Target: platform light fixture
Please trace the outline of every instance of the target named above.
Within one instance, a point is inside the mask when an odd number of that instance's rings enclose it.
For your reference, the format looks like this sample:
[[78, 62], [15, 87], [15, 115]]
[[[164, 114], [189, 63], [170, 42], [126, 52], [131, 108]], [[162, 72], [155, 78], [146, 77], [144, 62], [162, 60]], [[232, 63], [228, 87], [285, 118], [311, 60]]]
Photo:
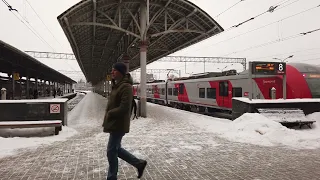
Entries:
[[294, 55], [292, 55], [288, 56], [288, 57], [284, 59], [274, 58], [272, 59], [279, 60], [282, 62], [289, 62], [284, 60], [286, 60], [290, 58], [293, 58]]

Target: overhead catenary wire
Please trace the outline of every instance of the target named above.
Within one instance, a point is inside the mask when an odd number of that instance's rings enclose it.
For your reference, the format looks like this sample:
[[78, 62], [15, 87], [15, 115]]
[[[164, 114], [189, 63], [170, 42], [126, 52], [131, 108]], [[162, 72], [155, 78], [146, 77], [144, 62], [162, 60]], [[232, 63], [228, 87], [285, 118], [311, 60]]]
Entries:
[[[14, 16], [28, 28], [32, 33], [44, 43], [48, 45], [54, 52], [55, 50], [47, 41], [43, 39], [39, 33], [32, 27], [30, 23], [25, 20], [21, 15], [17, 9], [12, 8], [12, 7], [6, 0], [2, 0], [3, 3], [8, 7], [10, 12], [12, 12]], [[16, 11], [16, 13], [23, 19], [21, 19], [12, 11]], [[29, 26], [23, 21], [24, 19], [29, 25]]]
[[[30, 6], [34, 13], [35, 13], [42, 23], [53, 37], [56, 41], [56, 43], [57, 41], [62, 48], [63, 48], [62, 45], [53, 34], [52, 32], [44, 22], [40, 16], [36, 11], [31, 4], [31, 3], [28, 2], [28, 0], [26, 0], [24, 1], [28, 3], [29, 7]], [[75, 70], [68, 62], [67, 60], [66, 62], [67, 64], [71, 69], [75, 71]]]
[[278, 8], [277, 10], [279, 10], [286, 7], [291, 5], [301, 0], [296, 0], [284, 6]]
[[59, 43], [62, 48], [62, 45], [57, 39], [52, 32], [44, 22], [40, 16], [33, 7], [28, 1], [29, 0], [25, 0], [34, 12], [40, 20], [42, 23], [50, 33], [56, 41], [57, 42]]
[[9, 11], [19, 11], [17, 9], [13, 9], [11, 5], [5, 0], [2, 0], [2, 1], [9, 9]]
[[[256, 19], [261, 16], [269, 12], [270, 13], [272, 13], [278, 9], [281, 9], [277, 7], [279, 7], [292, 0], [284, 0], [280, 2], [273, 5], [269, 7], [269, 9], [257, 15], [246, 20], [242, 22], [232, 26], [228, 28], [223, 32], [218, 34], [217, 35], [207, 39], [207, 41], [212, 38], [215, 37], [220, 36], [218, 35], [224, 34], [236, 28], [237, 28], [242, 25]], [[202, 49], [204, 48], [200, 48], [196, 50], [194, 51], [197, 51]], [[287, 5], [281, 8], [282, 10], [283, 8], [289, 6]], [[300, 0], [296, 0], [295, 2], [296, 2]], [[275, 23], [279, 22], [277, 21], [275, 22], [273, 23]], [[189, 53], [185, 53], [185, 55], [187, 54]]]
[[[312, 33], [320, 31], [320, 28], [316, 29], [300, 33], [290, 36], [284, 38], [280, 40], [278, 39], [267, 42], [257, 45], [241, 50], [231, 53], [220, 56], [221, 57], [226, 57], [231, 55], [232, 54], [233, 54], [246, 51], [253, 49], [262, 47], [267, 46], [271, 44], [273, 44], [285, 41], [296, 38], [303, 36], [305, 36]], [[172, 69], [178, 69], [176, 68], [184, 67], [184, 65], [182, 66], [178, 66]]]
[[313, 7], [299, 12], [297, 13], [275, 21], [259, 27], [248, 31], [238, 35], [232, 37], [218, 42], [207, 46], [206, 47], [202, 47], [198, 49], [191, 51], [193, 52], [205, 49], [210, 48], [221, 43], [226, 42], [239, 37], [247, 34], [251, 33], [260, 29], [262, 29], [274, 24], [291, 18], [302, 14], [315, 9], [320, 7], [320, 5]]
[[[45, 44], [49, 46], [54, 52], [56, 52], [54, 48], [43, 38], [42, 37], [33, 27], [25, 18], [25, 17], [22, 16], [17, 9], [13, 9], [11, 5], [5, 0], [2, 0], [2, 2], [6, 5], [16, 18], [28, 28], [35, 36]], [[39, 15], [28, 1], [26, 0], [26, 1], [38, 17], [48, 30], [58, 43], [62, 46], [59, 41], [58, 42], [55, 36], [54, 36], [50, 30], [43, 21]], [[66, 61], [68, 66], [73, 70], [75, 70], [70, 64]], [[14, 13], [11, 11], [16, 11], [17, 13], [21, 18], [20, 18]], [[28, 25], [29, 23], [29, 27]], [[28, 23], [25, 23], [26, 22]]]
[[263, 47], [268, 45], [277, 43], [285, 41], [296, 38], [310, 34], [315, 32], [320, 31], [320, 28], [317, 29], [316, 29], [309, 31], [300, 33], [290, 36], [280, 39], [281, 40], [277, 39], [272, 41], [267, 42], [257, 45], [238, 51], [223, 55], [224, 56], [229, 56], [229, 55], [237, 53], [242, 52], [253, 49]]
[[[289, 2], [292, 0], [284, 0], [272, 6], [266, 11], [255, 16], [243, 22], [233, 26], [227, 29], [225, 32], [230, 31], [230, 30], [240, 26], [265, 14], [268, 12], [274, 12], [274, 11], [282, 9], [291, 5], [294, 3], [298, 2], [300, 0], [296, 0], [292, 2]], [[312, 10], [318, 7], [320, 7], [320, 5], [317, 6], [306, 10], [305, 10], [276, 21], [260, 27], [249, 31], [231, 38], [219, 42], [213, 45], [215, 45], [235, 38], [249, 33], [266, 27], [279, 22], [293, 17], [307, 12]], [[257, 46], [260, 47], [264, 46], [278, 42], [280, 38], [280, 36], [278, 40], [269, 42], [259, 45]], [[286, 37], [279, 41], [284, 41], [294, 38], [302, 36], [299, 34], [300, 35], [295, 35], [290, 37]], [[176, 69], [181, 67], [185, 67], [185, 65], [184, 65], [173, 68], [174, 69]], [[217, 35], [220, 35], [224, 33], [221, 33]], [[201, 48], [202, 50], [205, 48]], [[241, 2], [236, 3], [237, 4]], [[196, 50], [197, 51], [201, 49]], [[285, 4], [288, 3], [290, 4]], [[281, 6], [280, 8], [278, 7]]]
[[[276, 10], [280, 8], [277, 8], [281, 6], [284, 4], [289, 1], [292, 1], [290, 0], [286, 0], [286, 1], [278, 3], [275, 4], [269, 7], [270, 8], [265, 11], [261, 13], [246, 20], [242, 22], [232, 26], [231, 27], [227, 29], [227, 31], [231, 29], [236, 28], [242, 25], [259, 17], [265, 14], [269, 13], [273, 13], [274, 11], [278, 11]], [[285, 5], [283, 8], [286, 7]], [[299, 0], [295, 0], [297, 1]]]
[[221, 15], [234, 7], [240, 3], [246, 0], [241, 0], [237, 2], [236, 3], [229, 7], [225, 10], [220, 13], [213, 18], [215, 18], [219, 17]]

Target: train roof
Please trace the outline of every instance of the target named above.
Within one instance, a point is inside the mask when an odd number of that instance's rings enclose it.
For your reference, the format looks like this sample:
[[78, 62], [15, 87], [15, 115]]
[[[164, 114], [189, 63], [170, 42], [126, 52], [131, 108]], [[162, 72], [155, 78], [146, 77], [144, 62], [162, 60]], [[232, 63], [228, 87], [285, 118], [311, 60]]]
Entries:
[[171, 79], [167, 80], [169, 81], [178, 81], [182, 80], [197, 79], [202, 79], [206, 78], [219, 77], [232, 76], [237, 75], [237, 71], [233, 69], [231, 70], [220, 72], [207, 72], [203, 73], [193, 74], [191, 76], [187, 77], [183, 77]]
[[290, 65], [294, 67], [300, 72], [305, 73], [309, 72], [310, 73], [320, 73], [320, 67], [316, 65], [304, 63], [288, 63], [288, 65]]

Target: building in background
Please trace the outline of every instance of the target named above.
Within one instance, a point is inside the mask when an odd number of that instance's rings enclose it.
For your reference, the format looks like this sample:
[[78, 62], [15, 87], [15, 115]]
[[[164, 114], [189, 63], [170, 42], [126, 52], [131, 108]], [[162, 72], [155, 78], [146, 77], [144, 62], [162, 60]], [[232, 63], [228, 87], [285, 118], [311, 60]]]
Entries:
[[93, 88], [92, 87], [91, 83], [87, 83], [85, 80], [81, 79], [77, 82], [77, 83], [72, 86], [74, 86], [73, 89], [77, 90], [92, 91]]

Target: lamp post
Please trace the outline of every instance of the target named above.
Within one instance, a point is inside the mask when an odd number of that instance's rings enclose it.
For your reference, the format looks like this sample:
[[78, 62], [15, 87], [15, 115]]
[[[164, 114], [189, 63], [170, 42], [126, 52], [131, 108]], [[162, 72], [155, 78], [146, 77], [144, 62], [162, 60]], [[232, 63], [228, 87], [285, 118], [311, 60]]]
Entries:
[[[280, 60], [281, 62], [285, 62], [285, 60], [289, 59], [289, 58], [293, 58], [294, 55], [290, 55], [290, 56], [288, 56], [287, 58], [284, 59], [279, 59], [279, 58], [272, 58], [276, 60]], [[286, 61], [287, 62], [287, 61]]]
[[221, 72], [223, 72], [223, 70], [227, 68], [228, 66], [232, 66], [234, 64], [229, 64], [231, 65], [228, 65], [221, 69], [222, 68], [216, 68], [222, 71]]
[[[283, 97], [284, 101], [287, 97], [286, 98], [287, 94], [287, 85], [286, 81], [287, 77], [286, 79], [286, 74], [283, 74], [283, 82], [282, 80], [283, 84]], [[284, 60], [294, 57], [292, 56], [294, 55], [291, 55], [286, 58], [282, 60], [278, 58], [274, 58], [272, 59], [280, 60], [282, 62], [289, 62]]]

